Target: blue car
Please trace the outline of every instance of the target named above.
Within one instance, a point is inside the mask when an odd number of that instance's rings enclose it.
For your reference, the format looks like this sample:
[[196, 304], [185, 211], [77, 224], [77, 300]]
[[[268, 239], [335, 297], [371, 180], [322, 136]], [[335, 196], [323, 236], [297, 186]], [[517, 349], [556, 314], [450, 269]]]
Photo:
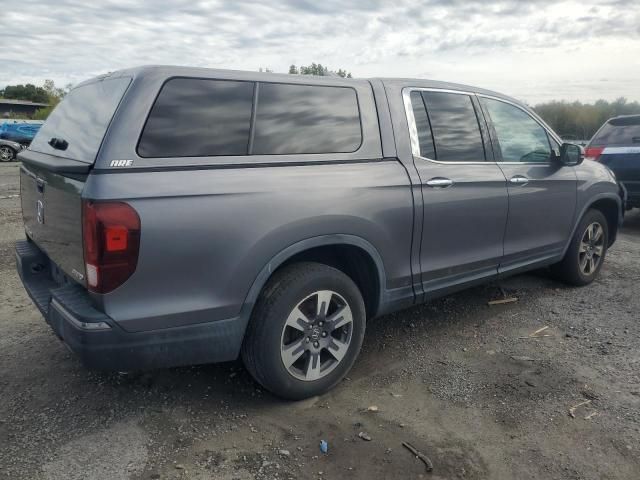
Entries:
[[22, 123], [5, 122], [0, 125], [0, 139], [7, 140], [19, 143], [25, 146], [29, 145], [42, 125], [42, 123], [28, 123], [20, 122]]

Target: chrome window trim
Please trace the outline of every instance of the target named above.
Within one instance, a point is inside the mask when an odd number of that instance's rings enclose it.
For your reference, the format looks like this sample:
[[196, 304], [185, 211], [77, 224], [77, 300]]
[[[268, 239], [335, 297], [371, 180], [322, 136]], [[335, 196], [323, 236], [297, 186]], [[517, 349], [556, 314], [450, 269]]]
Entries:
[[412, 91], [430, 91], [457, 94], [487, 98], [509, 104], [521, 110], [542, 127], [548, 135], [561, 145], [564, 142], [542, 120], [533, 115], [526, 109], [514, 102], [495, 96], [461, 90], [456, 90], [426, 87], [404, 87], [402, 91], [405, 112], [408, 124], [412, 153], [414, 157], [437, 164], [446, 165], [484, 165], [488, 164], [511, 165], [526, 165], [549, 166], [553, 162], [511, 162], [493, 161], [489, 160], [476, 162], [445, 162], [421, 156], [420, 152], [418, 134], [410, 96]]

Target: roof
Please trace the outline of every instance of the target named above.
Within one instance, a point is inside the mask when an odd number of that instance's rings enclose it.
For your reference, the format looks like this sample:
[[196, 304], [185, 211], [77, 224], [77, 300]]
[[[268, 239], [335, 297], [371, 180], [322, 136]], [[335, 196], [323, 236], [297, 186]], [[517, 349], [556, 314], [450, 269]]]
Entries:
[[45, 103], [40, 103], [22, 100], [10, 99], [6, 99], [0, 98], [0, 104], [18, 105], [22, 105], [38, 107], [47, 107], [50, 105]]
[[626, 119], [635, 119], [640, 117], [640, 114], [630, 114], [626, 115], [621, 115], [610, 118], [609, 120]]
[[379, 80], [389, 86], [393, 85], [401, 88], [408, 85], [416, 87], [446, 89], [470, 92], [489, 95], [505, 99], [520, 105], [524, 105], [521, 101], [500, 93], [476, 87], [448, 82], [424, 79], [371, 77], [345, 78], [338, 76], [294, 75], [281, 73], [246, 71], [196, 67], [163, 65], [144, 65], [136, 67], [115, 71], [92, 78], [78, 84], [75, 88], [91, 83], [111, 78], [126, 77], [134, 78], [151, 77], [179, 77], [212, 78], [242, 80], [249, 80], [254, 81], [258, 79], [265, 81], [289, 83], [310, 84], [323, 84], [332, 83], [343, 86], [363, 84], [375, 80]]
[[525, 103], [507, 95], [486, 89], [460, 84], [442, 81], [423, 79], [371, 77], [367, 78], [345, 78], [338, 76], [293, 75], [281, 73], [246, 71], [196, 67], [163, 65], [143, 65], [141, 66], [110, 72], [87, 80], [77, 84], [74, 88], [106, 79], [123, 77], [136, 78], [140, 79], [146, 77], [162, 78], [177, 77], [210, 78], [255, 81], [326, 85], [328, 83], [333, 83], [340, 86], [349, 86], [367, 84], [372, 81], [381, 81], [386, 86], [401, 89], [408, 86], [420, 88], [433, 88], [482, 94], [506, 100], [526, 108], [540, 120], [541, 120]]
[[75, 85], [73, 89], [99, 81], [123, 77], [127, 77], [136, 79], [151, 78], [187, 77], [205, 79], [215, 79], [249, 81], [269, 81], [279, 83], [316, 84], [321, 85], [332, 83], [342, 86], [355, 85], [367, 83], [369, 79], [359, 78], [355, 79], [335, 76], [294, 75], [283, 73], [262, 72], [193, 67], [162, 65], [146, 65], [116, 71], [94, 77]]

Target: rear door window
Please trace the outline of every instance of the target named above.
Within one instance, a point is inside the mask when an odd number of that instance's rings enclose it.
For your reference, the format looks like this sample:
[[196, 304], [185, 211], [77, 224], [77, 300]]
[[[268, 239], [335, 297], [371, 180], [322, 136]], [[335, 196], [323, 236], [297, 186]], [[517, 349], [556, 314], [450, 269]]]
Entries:
[[472, 162], [485, 161], [484, 147], [478, 119], [470, 96], [465, 94], [430, 91], [422, 91], [422, 97], [426, 106], [427, 115], [433, 136], [435, 151], [435, 159], [444, 162]]
[[595, 146], [620, 145], [625, 146], [640, 145], [640, 116], [635, 116], [631, 117], [624, 117], [612, 119], [607, 122], [603, 126], [595, 135], [589, 144]]
[[254, 82], [219, 80], [176, 78], [166, 82], [153, 106], [138, 145], [138, 154], [142, 157], [182, 157], [236, 155], [247, 155], [250, 135], [254, 86]]
[[256, 110], [255, 129], [251, 153], [257, 155], [291, 154], [347, 153], [356, 151], [360, 146], [362, 139], [358, 102], [355, 90], [348, 87], [316, 86], [286, 84], [260, 83]]
[[551, 153], [549, 140], [545, 129], [527, 113], [518, 107], [501, 101], [485, 98], [480, 99], [488, 111], [494, 128], [500, 148], [502, 162], [544, 163], [549, 162]]
[[[92, 164], [95, 159], [109, 124], [130, 82], [130, 78], [123, 77], [111, 79], [106, 79], [79, 86], [68, 93], [60, 104], [56, 107], [35, 136], [30, 146], [31, 150]], [[54, 138], [65, 141], [67, 145], [64, 149], [55, 149], [48, 143]]]

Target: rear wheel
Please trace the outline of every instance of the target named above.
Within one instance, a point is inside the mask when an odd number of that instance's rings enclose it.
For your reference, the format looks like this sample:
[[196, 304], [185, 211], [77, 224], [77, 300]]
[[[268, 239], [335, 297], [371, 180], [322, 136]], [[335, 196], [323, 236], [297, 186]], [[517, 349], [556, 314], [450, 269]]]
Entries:
[[278, 396], [290, 399], [302, 399], [326, 392], [344, 377], [353, 364], [360, 350], [365, 330], [365, 309], [362, 297], [357, 287], [351, 279], [339, 270], [318, 263], [299, 263], [284, 268], [269, 281], [255, 307], [242, 350], [243, 359], [248, 370], [260, 384]]
[[5, 162], [10, 162], [14, 160], [16, 156], [16, 152], [10, 147], [5, 145], [1, 146], [0, 147], [0, 161]]
[[589, 210], [582, 219], [576, 230], [563, 260], [553, 267], [553, 271], [559, 278], [572, 285], [581, 286], [589, 284], [595, 279], [603, 265], [608, 245], [608, 225], [605, 216], [598, 210]]

